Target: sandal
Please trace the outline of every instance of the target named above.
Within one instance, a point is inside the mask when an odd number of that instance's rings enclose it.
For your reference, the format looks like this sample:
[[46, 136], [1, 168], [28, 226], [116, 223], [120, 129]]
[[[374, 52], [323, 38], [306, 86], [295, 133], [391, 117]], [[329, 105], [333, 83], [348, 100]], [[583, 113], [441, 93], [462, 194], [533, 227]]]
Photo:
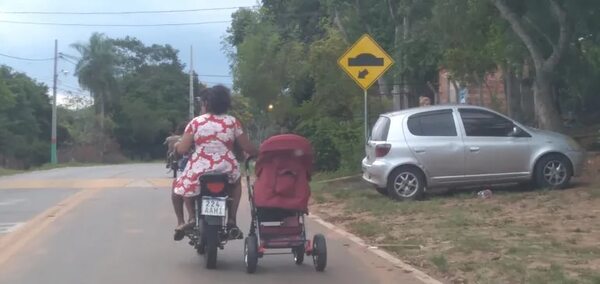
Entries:
[[230, 239], [243, 239], [243, 233], [235, 223], [228, 223], [227, 225], [227, 229], [228, 235]]
[[179, 228], [175, 229], [174, 239], [175, 241], [179, 241], [183, 239], [185, 236], [185, 234], [183, 230]]

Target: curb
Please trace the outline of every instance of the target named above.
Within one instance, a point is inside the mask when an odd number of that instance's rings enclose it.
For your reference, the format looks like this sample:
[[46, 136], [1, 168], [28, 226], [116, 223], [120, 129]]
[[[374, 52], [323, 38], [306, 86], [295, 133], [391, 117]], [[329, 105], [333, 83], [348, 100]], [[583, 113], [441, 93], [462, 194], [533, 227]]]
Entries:
[[365, 243], [366, 242], [357, 236], [338, 227], [333, 224], [328, 222], [324, 220], [318, 216], [312, 214], [307, 217], [313, 220], [327, 228], [349, 239], [358, 245], [367, 248], [371, 252], [393, 264], [395, 266], [399, 268], [412, 275], [419, 280], [426, 284], [444, 284], [423, 272], [397, 258], [389, 253], [382, 250], [375, 246], [371, 246]]

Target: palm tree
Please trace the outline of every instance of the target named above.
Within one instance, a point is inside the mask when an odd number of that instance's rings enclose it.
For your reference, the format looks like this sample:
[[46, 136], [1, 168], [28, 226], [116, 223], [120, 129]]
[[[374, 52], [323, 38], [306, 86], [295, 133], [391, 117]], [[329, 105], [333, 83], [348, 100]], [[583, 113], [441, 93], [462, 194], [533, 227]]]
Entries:
[[107, 104], [110, 103], [111, 97], [116, 87], [116, 82], [115, 78], [117, 59], [116, 52], [111, 40], [101, 33], [93, 33], [89, 40], [89, 43], [75, 43], [70, 46], [79, 52], [81, 57], [77, 63], [75, 73], [81, 86], [89, 90], [93, 96], [96, 113], [100, 115], [100, 129], [104, 132], [105, 109]]

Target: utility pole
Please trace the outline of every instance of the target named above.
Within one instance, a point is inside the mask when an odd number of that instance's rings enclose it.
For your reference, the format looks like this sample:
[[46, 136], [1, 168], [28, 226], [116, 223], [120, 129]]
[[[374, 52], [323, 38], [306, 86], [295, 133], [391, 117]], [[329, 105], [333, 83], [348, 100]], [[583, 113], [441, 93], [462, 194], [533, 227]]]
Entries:
[[191, 121], [194, 117], [194, 105], [193, 84], [193, 46], [190, 46], [190, 59], [189, 88], [189, 118]]
[[[403, 108], [406, 109], [409, 107], [408, 97], [409, 91], [408, 80], [406, 72], [404, 72], [403, 77]], [[406, 43], [408, 38], [409, 30], [409, 22], [408, 15], [405, 15], [403, 19], [403, 39], [404, 43]], [[407, 59], [406, 50], [403, 54], [403, 65], [405, 70], [407, 70], [406, 65], [407, 67]]]
[[57, 48], [57, 41], [55, 38], [54, 62], [53, 88], [52, 110], [51, 143], [51, 164], [57, 164], [57, 113], [56, 115], [57, 109], [57, 76], [58, 78], [57, 69], [57, 65], [58, 53]]

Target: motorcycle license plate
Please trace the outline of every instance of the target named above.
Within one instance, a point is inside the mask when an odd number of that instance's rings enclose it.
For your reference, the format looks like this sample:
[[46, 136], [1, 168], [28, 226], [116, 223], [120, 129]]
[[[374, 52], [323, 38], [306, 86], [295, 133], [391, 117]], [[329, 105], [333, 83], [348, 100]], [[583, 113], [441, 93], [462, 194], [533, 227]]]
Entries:
[[226, 198], [222, 197], [208, 197], [204, 196], [202, 198], [201, 215], [214, 216], [225, 216], [226, 206]]

